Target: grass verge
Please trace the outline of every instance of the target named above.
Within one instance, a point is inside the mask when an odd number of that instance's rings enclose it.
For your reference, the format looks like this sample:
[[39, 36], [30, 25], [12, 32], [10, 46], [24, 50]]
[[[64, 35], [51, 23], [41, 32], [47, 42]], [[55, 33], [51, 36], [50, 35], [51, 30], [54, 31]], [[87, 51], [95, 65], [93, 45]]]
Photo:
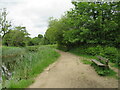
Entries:
[[93, 63], [89, 60], [87, 59], [83, 59], [80, 61], [84, 64], [91, 64]]
[[[25, 88], [27, 87], [34, 82], [34, 78], [44, 70], [44, 68], [45, 68], [55, 61], [57, 60], [57, 59], [60, 55], [56, 52], [54, 48], [52, 48], [49, 46], [40, 46], [35, 47], [31, 47], [21, 48], [24, 49], [25, 52], [21, 58], [21, 56], [16, 58], [17, 62], [15, 63], [14, 64], [14, 68], [12, 72], [13, 72], [12, 74], [12, 78], [9, 80], [5, 80], [3, 84], [4, 87], [11, 88]], [[10, 60], [8, 61], [11, 61], [13, 59], [11, 58], [8, 59], [12, 59]], [[20, 60], [17, 60], [18, 59]]]

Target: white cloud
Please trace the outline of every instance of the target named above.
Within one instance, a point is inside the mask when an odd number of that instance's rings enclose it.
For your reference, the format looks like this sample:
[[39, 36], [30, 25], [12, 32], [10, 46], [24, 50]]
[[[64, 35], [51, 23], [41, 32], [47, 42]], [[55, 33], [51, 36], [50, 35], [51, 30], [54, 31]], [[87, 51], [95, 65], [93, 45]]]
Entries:
[[48, 18], [54, 16], [52, 17], [59, 18], [60, 18], [61, 15], [65, 13], [64, 12], [68, 10], [72, 7], [73, 7], [71, 3], [71, 0], [0, 0], [0, 8], [4, 8], [3, 7], [7, 8], [8, 12], [9, 12], [8, 17], [10, 19], [12, 19], [15, 25], [22, 25], [26, 26], [27, 30], [31, 35], [31, 37], [37, 36], [39, 34], [44, 34], [47, 28], [48, 24]]

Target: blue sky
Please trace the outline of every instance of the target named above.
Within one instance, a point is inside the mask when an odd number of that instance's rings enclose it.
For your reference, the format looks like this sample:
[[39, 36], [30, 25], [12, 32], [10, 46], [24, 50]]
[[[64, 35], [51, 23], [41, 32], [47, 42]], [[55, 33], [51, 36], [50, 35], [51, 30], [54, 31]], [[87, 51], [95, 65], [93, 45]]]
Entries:
[[31, 35], [31, 37], [34, 37], [38, 35], [39, 34], [44, 34], [47, 29], [48, 23], [49, 16], [50, 17], [60, 18], [64, 13], [66, 11], [73, 7], [72, 3], [71, 5], [71, 0], [0, 0], [0, 8], [7, 8], [8, 14], [8, 19], [13, 21], [12, 22], [12, 23], [17, 26], [17, 25], [26, 26], [27, 30]]

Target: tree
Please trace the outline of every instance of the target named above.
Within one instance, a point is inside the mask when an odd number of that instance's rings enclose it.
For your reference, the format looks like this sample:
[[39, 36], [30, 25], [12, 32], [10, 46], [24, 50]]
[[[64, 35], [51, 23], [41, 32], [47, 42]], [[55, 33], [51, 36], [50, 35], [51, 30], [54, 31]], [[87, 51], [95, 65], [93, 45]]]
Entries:
[[8, 31], [9, 32], [11, 26], [11, 22], [7, 20], [7, 12], [5, 8], [3, 9], [1, 9], [0, 12], [0, 34], [2, 37], [3, 39], [5, 35], [5, 33], [6, 35]]
[[120, 43], [120, 32], [119, 28], [120, 22], [119, 23], [120, 11], [119, 13], [120, 7], [119, 8], [120, 2], [85, 2], [73, 1], [72, 4], [76, 7], [72, 8], [69, 12], [68, 10], [65, 15], [61, 18], [59, 20], [57, 19], [52, 18], [49, 22], [49, 26], [45, 34], [46, 37], [50, 42], [51, 43], [57, 42], [59, 46], [64, 46], [68, 48], [72, 47], [71, 46], [88, 44], [97, 45], [112, 46], [119, 47]]
[[44, 36], [40, 34], [39, 33], [38, 38], [42, 39], [43, 37]]
[[29, 39], [29, 41], [27, 43], [28, 46], [38, 45], [42, 44], [43, 35], [39, 34], [38, 37], [36, 37]]
[[20, 27], [15, 27], [14, 30], [8, 30], [10, 31], [6, 33], [3, 39], [3, 44], [9, 46], [25, 46], [26, 44], [28, 35], [29, 35], [26, 30], [25, 27], [24, 27], [18, 26]]

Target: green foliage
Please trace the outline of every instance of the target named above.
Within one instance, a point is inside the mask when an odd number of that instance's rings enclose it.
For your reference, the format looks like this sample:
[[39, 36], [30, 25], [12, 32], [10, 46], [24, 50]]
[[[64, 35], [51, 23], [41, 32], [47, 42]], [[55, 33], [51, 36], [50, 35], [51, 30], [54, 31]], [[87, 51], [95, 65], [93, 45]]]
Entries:
[[39, 34], [38, 37], [38, 38], [42, 39], [40, 38], [43, 38], [43, 35]]
[[51, 44], [49, 40], [44, 36], [45, 37], [41, 39], [41, 45], [47, 45]]
[[110, 59], [111, 62], [116, 63], [117, 63], [118, 58], [119, 54], [118, 56], [118, 50], [116, 48], [112, 47], [105, 47], [104, 50], [105, 57]]
[[26, 50], [30, 52], [35, 52], [39, 51], [38, 47], [39, 49], [39, 46], [28, 46], [27, 45]]
[[64, 45], [58, 45], [57, 48], [58, 49], [66, 52], [67, 50], [68, 52], [68, 47]]
[[12, 30], [8, 30], [10, 31], [8, 32], [4, 35], [3, 41], [3, 45], [10, 46], [15, 46], [19, 47], [19, 46], [23, 47], [27, 45], [30, 46], [39, 45], [43, 43], [41, 43], [42, 41], [43, 36], [40, 34], [39, 33], [38, 37], [31, 38], [27, 35], [29, 35], [27, 32], [25, 27], [18, 26], [16, 27]]
[[[51, 45], [50, 43], [49, 45], [43, 45], [43, 46], [50, 47], [50, 48], [54, 48], [55, 49], [57, 48], [57, 44], [53, 44]], [[42, 45], [41, 46], [42, 46]]]
[[95, 58], [95, 56], [90, 55], [86, 53], [87, 46], [78, 46], [80, 47], [76, 47], [68, 51], [76, 55], [81, 56], [86, 58], [91, 59]]
[[87, 48], [86, 53], [94, 56], [97, 55], [102, 55], [104, 51], [103, 48], [104, 47], [98, 46], [94, 46], [96, 47], [91, 47]]
[[28, 42], [27, 43], [28, 46], [32, 46], [44, 44], [43, 43], [42, 39], [43, 41], [43, 35], [39, 34], [38, 37], [30, 38]]
[[30, 46], [35, 45], [39, 45], [41, 39], [37, 37], [35, 37], [31, 39], [31, 44], [29, 44]]
[[19, 46], [23, 47], [27, 45], [30, 46], [42, 44], [41, 42], [43, 37], [43, 35], [39, 34], [37, 35], [39, 36], [32, 39], [29, 37], [28, 38], [29, 34], [26, 29], [26, 27], [18, 26], [16, 26], [16, 27], [12, 25], [10, 21], [7, 20], [7, 11], [4, 7], [4, 9], [0, 9], [0, 36], [2, 39], [2, 44], [6, 46], [13, 46], [17, 47], [15, 46], [19, 47]]
[[66, 12], [66, 14], [59, 19], [55, 19], [53, 18], [50, 20], [48, 29], [46, 33], [45, 34], [46, 38], [51, 42], [49, 43], [53, 43], [57, 42], [58, 45], [62, 47], [66, 47], [69, 49], [71, 49], [70, 45], [74, 46], [73, 45], [75, 46], [81, 43], [82, 44], [93, 44], [106, 46], [105, 45], [112, 47], [111, 46], [115, 47], [119, 47], [120, 40], [119, 37], [120, 37], [119, 22], [117, 19], [119, 18], [119, 4], [120, 2], [82, 2], [77, 2], [75, 1], [71, 3], [75, 6], [75, 7], [70, 10]]
[[110, 63], [111, 62], [116, 64], [113, 66], [120, 67], [120, 53], [118, 49], [114, 47], [112, 47], [104, 46], [104, 47], [99, 45], [97, 46], [83, 46], [71, 49], [69, 52], [73, 53], [77, 55], [83, 56], [91, 58], [95, 58], [97, 56], [102, 56], [108, 59], [109, 59]]
[[10, 30], [10, 31], [6, 33], [3, 39], [3, 44], [7, 46], [26, 46], [26, 38], [27, 40], [26, 36], [28, 36], [28, 34], [25, 28], [26, 27], [24, 27], [18, 26], [20, 27], [15, 27], [14, 30]]
[[60, 35], [60, 32], [58, 31], [59, 27], [59, 23], [57, 19], [51, 18], [50, 18], [49, 22], [49, 26], [45, 34], [45, 38], [49, 41], [49, 44], [55, 44], [58, 38], [56, 37], [60, 37], [57, 35]]

